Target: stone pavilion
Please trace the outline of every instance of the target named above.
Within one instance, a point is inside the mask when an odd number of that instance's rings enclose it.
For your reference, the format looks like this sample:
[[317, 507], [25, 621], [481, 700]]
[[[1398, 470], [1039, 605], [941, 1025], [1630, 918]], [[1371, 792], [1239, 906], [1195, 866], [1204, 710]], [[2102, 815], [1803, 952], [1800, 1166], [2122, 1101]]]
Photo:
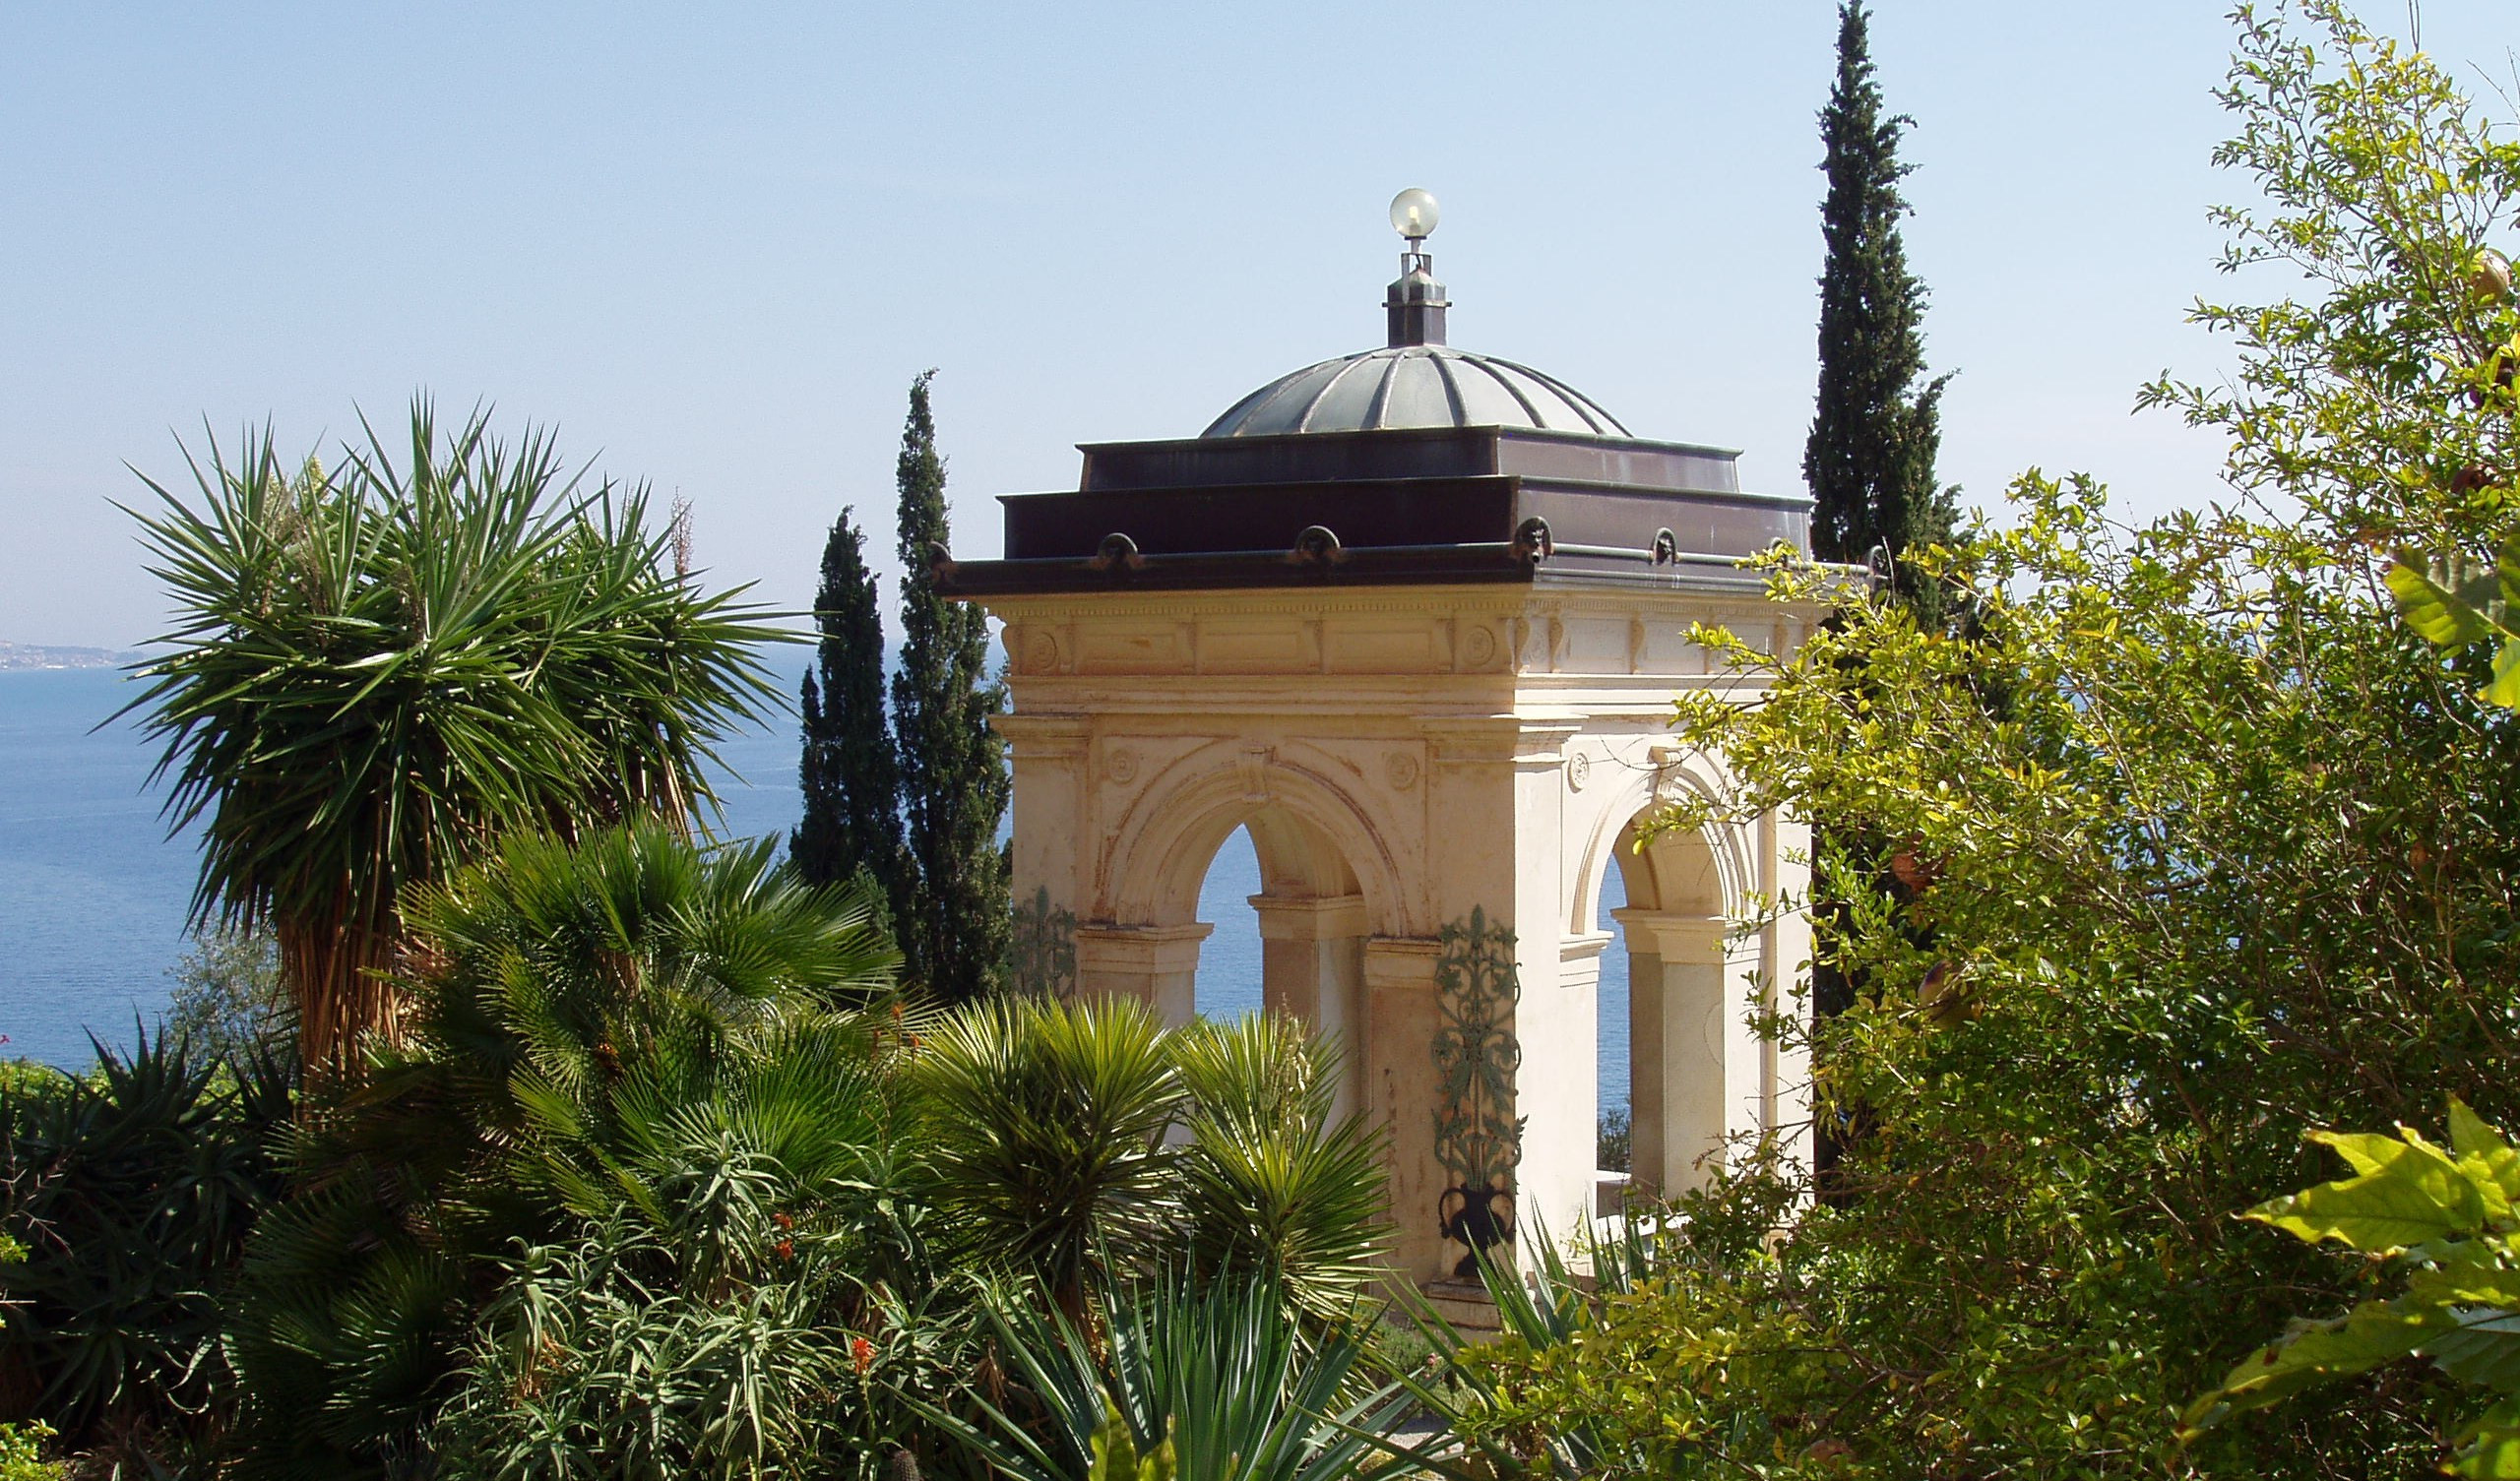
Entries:
[[[1808, 933], [1793, 920], [1737, 935], [1726, 922], [1803, 883], [1803, 831], [1780, 816], [1636, 840], [1660, 808], [1722, 785], [1724, 759], [1678, 748], [1666, 728], [1675, 691], [1710, 685], [1752, 699], [1686, 638], [1692, 623], [1722, 624], [1785, 650], [1819, 614], [1772, 605], [1740, 560], [1780, 544], [1807, 552], [1808, 500], [1741, 490], [1732, 451], [1641, 437], [1565, 381], [1446, 342], [1447, 300], [1424, 248], [1434, 202], [1407, 191], [1393, 211], [1409, 245], [1386, 298], [1386, 344], [1299, 369], [1259, 387], [1190, 439], [1086, 445], [1075, 490], [1004, 497], [1004, 559], [936, 562], [945, 591], [980, 602], [1005, 625], [1014, 780], [1013, 863], [1020, 979], [1048, 992], [1137, 995], [1173, 1022], [1191, 1018], [1201, 946], [1200, 886], [1222, 842], [1243, 827], [1259, 857], [1264, 1002], [1343, 1040], [1349, 1068], [1343, 1097], [1387, 1129], [1398, 1265], [1418, 1281], [1456, 1276], [1468, 1252], [1539, 1225], [1561, 1236], [1596, 1211], [1598, 977], [1605, 951], [1627, 953], [1635, 1179], [1674, 1192], [1744, 1136], [1798, 1145], [1806, 1135], [1802, 1069], [1746, 1026], [1805, 960]], [[1615, 932], [1596, 929], [1597, 901], [1612, 868], [1626, 885]]]

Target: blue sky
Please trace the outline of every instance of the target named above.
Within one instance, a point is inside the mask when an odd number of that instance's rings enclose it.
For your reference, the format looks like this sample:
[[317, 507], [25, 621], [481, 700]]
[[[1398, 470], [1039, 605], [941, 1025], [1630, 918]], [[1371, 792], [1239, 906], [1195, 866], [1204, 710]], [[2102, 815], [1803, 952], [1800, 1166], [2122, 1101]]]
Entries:
[[[1380, 341], [1379, 292], [1395, 262], [1383, 205], [1404, 184], [1436, 191], [1455, 342], [1532, 363], [1583, 389], [1642, 434], [1740, 447], [1752, 487], [1795, 489], [1812, 388], [1818, 109], [1831, 77], [1829, 4], [1303, 5], [39, 5], [0, 3], [0, 639], [121, 646], [155, 630], [160, 607], [112, 501], [141, 492], [124, 464], [180, 477], [175, 439], [272, 417], [291, 449], [400, 408], [414, 389], [558, 427], [565, 452], [693, 502], [702, 562], [786, 606], [807, 601], [824, 527], [853, 502], [889, 558], [892, 457], [909, 377], [934, 365], [961, 552], [995, 552], [995, 494], [1073, 485], [1078, 441], [1192, 434], [1243, 392], [1292, 367]], [[1875, 18], [1876, 52], [1893, 105], [1914, 115], [1911, 254], [1932, 288], [1928, 358], [1951, 371], [1943, 474], [1985, 503], [2024, 465], [2094, 471], [2139, 512], [2212, 498], [2219, 448], [2161, 415], [2129, 416], [2135, 386], [2164, 367], [2211, 378], [2223, 356], [2180, 313], [2216, 283], [2206, 207], [2242, 191], [2208, 166], [2230, 31], [2216, 4], [1888, 3]], [[2434, 1], [2422, 11], [2427, 49], [2508, 72], [2508, 0]]]

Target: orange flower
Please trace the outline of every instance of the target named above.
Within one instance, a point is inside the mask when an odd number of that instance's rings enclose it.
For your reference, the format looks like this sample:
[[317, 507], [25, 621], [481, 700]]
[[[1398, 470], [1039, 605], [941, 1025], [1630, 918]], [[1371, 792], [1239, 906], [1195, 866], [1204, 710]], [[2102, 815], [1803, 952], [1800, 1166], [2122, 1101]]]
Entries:
[[852, 1335], [850, 1346], [852, 1366], [855, 1373], [862, 1376], [872, 1367], [876, 1354], [874, 1344], [862, 1335]]

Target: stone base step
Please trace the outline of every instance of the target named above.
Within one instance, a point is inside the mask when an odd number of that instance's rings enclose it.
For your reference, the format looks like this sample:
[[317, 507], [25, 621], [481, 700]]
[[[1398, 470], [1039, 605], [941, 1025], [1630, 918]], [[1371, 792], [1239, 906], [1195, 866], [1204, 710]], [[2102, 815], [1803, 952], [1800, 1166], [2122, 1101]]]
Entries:
[[1503, 1329], [1500, 1317], [1482, 1282], [1455, 1279], [1422, 1282], [1419, 1289], [1428, 1306], [1464, 1335], [1476, 1339], [1498, 1334]]

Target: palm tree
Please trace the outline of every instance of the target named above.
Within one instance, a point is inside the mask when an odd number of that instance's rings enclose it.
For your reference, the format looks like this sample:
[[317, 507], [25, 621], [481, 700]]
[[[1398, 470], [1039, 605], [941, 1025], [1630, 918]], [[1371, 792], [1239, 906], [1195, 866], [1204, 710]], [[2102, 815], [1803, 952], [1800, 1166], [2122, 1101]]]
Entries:
[[1166, 1031], [1137, 999], [1054, 1000], [1007, 997], [959, 1009], [928, 1036], [913, 1063], [934, 1198], [979, 1264], [999, 1264], [1035, 1277], [1071, 1321], [1086, 1321], [1088, 1289], [1185, 1262], [1199, 1281], [1262, 1279], [1318, 1322], [1348, 1317], [1384, 1271], [1386, 1187], [1379, 1135], [1362, 1117], [1331, 1118], [1338, 1055], [1308, 1039], [1297, 1022], [1277, 1014]]
[[214, 439], [206, 463], [186, 453], [199, 498], [190, 502], [145, 476], [160, 507], [133, 517], [176, 610], [163, 652], [139, 665], [150, 733], [166, 744], [157, 771], [174, 781], [167, 809], [174, 828], [204, 825], [203, 858], [192, 909], [198, 922], [274, 931], [309, 1068], [346, 1063], [362, 1033], [395, 1034], [399, 1003], [384, 974], [403, 929], [398, 905], [408, 886], [443, 877], [518, 828], [561, 833], [645, 814], [681, 821], [712, 798], [702, 769], [714, 742], [775, 696], [753, 645], [781, 637], [736, 590], [705, 595], [677, 555], [676, 528], [652, 521], [645, 491], [567, 476], [547, 434], [530, 429], [513, 448], [490, 437], [483, 412], [442, 436], [426, 400], [415, 400], [400, 459], [370, 423], [332, 472], [310, 459], [291, 476], [265, 432], [246, 436], [232, 464]]
[[1363, 1115], [1332, 1116], [1342, 1058], [1336, 1047], [1309, 1039], [1296, 1019], [1270, 1012], [1224, 1023], [1203, 1022], [1169, 1034], [1167, 1046], [1188, 1098], [1183, 1203], [1196, 1268], [1205, 1279], [1263, 1276], [1316, 1322], [1352, 1316], [1368, 1291], [1387, 1274], [1387, 1179], [1383, 1170], [1384, 1137]]

